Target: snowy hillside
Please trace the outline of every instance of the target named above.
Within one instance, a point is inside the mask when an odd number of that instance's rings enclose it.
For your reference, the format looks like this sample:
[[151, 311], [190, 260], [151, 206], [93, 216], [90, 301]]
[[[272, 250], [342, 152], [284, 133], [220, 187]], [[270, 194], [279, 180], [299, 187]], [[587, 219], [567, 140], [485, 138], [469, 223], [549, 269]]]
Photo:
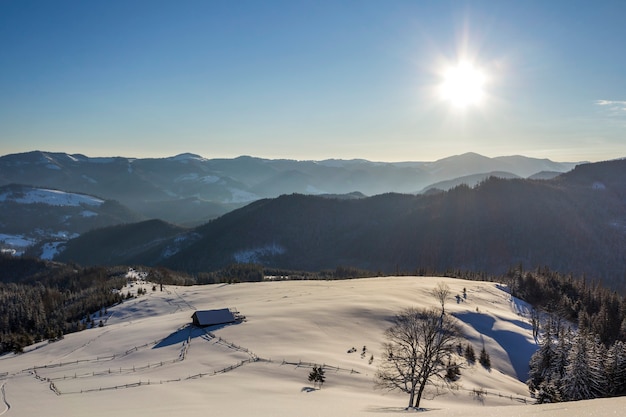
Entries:
[[74, 207], [83, 205], [98, 206], [105, 201], [92, 196], [47, 189], [33, 188], [22, 192], [12, 192], [8, 191], [0, 194], [0, 202], [9, 201], [24, 204], [34, 204], [39, 203], [54, 206], [72, 206]]
[[12, 184], [14, 185], [0, 186], [0, 249], [22, 254], [26, 253], [46, 259], [51, 259], [65, 242], [89, 230], [118, 224], [138, 221], [141, 217], [116, 202], [106, 201], [92, 195], [66, 192], [52, 189]]
[[[404, 277], [337, 281], [295, 281], [185, 287], [165, 287], [163, 293], [148, 283], [135, 283], [122, 291], [147, 289], [148, 293], [110, 309], [94, 321], [102, 320], [104, 326], [69, 335], [60, 341], [32, 346], [23, 354], [0, 356], [1, 414], [18, 417], [44, 414], [50, 416], [169, 416], [173, 415], [202, 416], [208, 414], [226, 416], [365, 416], [394, 414], [403, 411], [405, 395], [374, 390], [373, 378], [388, 320], [402, 308], [410, 306], [437, 306], [430, 292], [439, 281], [445, 281], [455, 295], [467, 288], [467, 299], [449, 299], [446, 309], [460, 319], [464, 333], [478, 350], [484, 344], [491, 357], [492, 367], [489, 371], [478, 364], [465, 364], [457, 389], [440, 396], [426, 395], [423, 405], [435, 415], [484, 415], [487, 406], [494, 415], [532, 415], [540, 410], [551, 410], [550, 406], [533, 406], [525, 384], [518, 379], [535, 347], [524, 304], [513, 299], [496, 284], [440, 278]], [[200, 329], [191, 327], [191, 315], [198, 309], [226, 308], [236, 308], [247, 320], [239, 324]], [[307, 378], [313, 364], [324, 365], [326, 372], [326, 382], [321, 390], [313, 389]], [[576, 416], [572, 409], [590, 407], [586, 403], [558, 404], [561, 415]], [[593, 401], [610, 411], [626, 403], [620, 400]]]

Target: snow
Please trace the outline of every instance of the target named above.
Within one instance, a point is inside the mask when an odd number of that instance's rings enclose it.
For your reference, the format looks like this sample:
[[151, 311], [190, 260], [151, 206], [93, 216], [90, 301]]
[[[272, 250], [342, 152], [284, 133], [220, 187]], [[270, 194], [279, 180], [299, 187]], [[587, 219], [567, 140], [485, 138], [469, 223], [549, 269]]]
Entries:
[[176, 178], [174, 182], [193, 181], [199, 181], [206, 184], [212, 184], [216, 183], [220, 181], [220, 177], [211, 175], [200, 177], [198, 173], [191, 173], [183, 175]]
[[232, 197], [229, 203], [245, 203], [255, 201], [259, 199], [259, 198], [256, 194], [242, 190], [233, 188], [228, 189], [231, 193]]
[[84, 174], [81, 177], [87, 181], [93, 184], [96, 184], [97, 182], [98, 181]]
[[23, 251], [23, 250], [27, 248], [36, 242], [32, 239], [27, 238], [21, 235], [16, 235], [4, 234], [0, 233], [0, 241], [1, 243], [14, 249], [23, 249], [22, 251], [18, 251], [20, 255]]
[[189, 174], [182, 175], [178, 177], [173, 181], [177, 182], [190, 181], [194, 181], [198, 179], [199, 175], [196, 173], [187, 173]]
[[182, 244], [191, 239], [192, 240], [197, 239], [201, 236], [195, 233], [191, 233], [189, 234], [185, 234], [177, 236], [174, 240], [173, 244], [165, 247], [161, 254], [161, 258], [168, 258], [174, 255], [180, 251]]
[[42, 252], [40, 256], [41, 259], [46, 260], [51, 260], [59, 253], [61, 249], [60, 246], [66, 243], [67, 242], [48, 242], [50, 243], [45, 243], [42, 248]]
[[310, 194], [316, 195], [321, 194], [325, 194], [326, 192], [322, 190], [321, 190], [316, 187], [312, 185], [307, 185], [305, 192], [305, 193]]
[[0, 241], [12, 246], [22, 247], [26, 247], [31, 245], [35, 242], [33, 240], [26, 238], [20, 235], [0, 234]]
[[29, 189], [23, 192], [16, 194], [6, 192], [0, 195], [0, 201], [12, 201], [24, 204], [33, 204], [37, 203], [50, 205], [53, 206], [79, 206], [84, 204], [86, 205], [97, 206], [101, 205], [104, 201], [100, 199], [91, 196], [54, 190], [44, 189]]
[[167, 159], [184, 163], [188, 163], [190, 160], [194, 160], [204, 162], [202, 161], [207, 161], [206, 159], [198, 155], [191, 153], [184, 153], [171, 157], [167, 158]]
[[87, 159], [87, 162], [94, 163], [103, 164], [107, 164], [115, 162], [115, 158], [111, 157], [92, 157]]
[[285, 249], [281, 246], [275, 243], [265, 246], [246, 250], [239, 251], [233, 254], [233, 258], [236, 262], [241, 263], [259, 263], [264, 256], [273, 255], [277, 255], [285, 253]]
[[200, 179], [203, 183], [208, 184], [212, 184], [216, 183], [221, 180], [221, 178], [217, 176], [209, 175], [210, 176], [205, 176]]
[[89, 210], [85, 210], [80, 213], [81, 216], [86, 218], [87, 217], [93, 217], [98, 216], [98, 213]]
[[[513, 366], [501, 350], [513, 356], [521, 339], [525, 345], [532, 336], [527, 319], [514, 310], [509, 295], [491, 283], [428, 277], [387, 277], [341, 281], [287, 281], [183, 287], [165, 286], [163, 291], [152, 291], [152, 284], [141, 281], [133, 283], [133, 291], [142, 285], [149, 293], [110, 308], [103, 318], [104, 326], [65, 336], [63, 340], [26, 347], [24, 354], [0, 356], [0, 414], [15, 417], [40, 415], [108, 417], [112, 416], [163, 417], [177, 415], [191, 417], [213, 415], [240, 417], [293, 416], [340, 416], [369, 417], [405, 414], [406, 395], [373, 390], [373, 378], [389, 318], [403, 308], [411, 306], [434, 307], [438, 304], [429, 292], [440, 282], [446, 282], [454, 295], [467, 288], [467, 299], [458, 303], [451, 297], [445, 311], [467, 320], [461, 324], [466, 332], [483, 329], [516, 333], [514, 337], [501, 337], [496, 333], [482, 338], [492, 359], [492, 370], [487, 370], [479, 365], [464, 365], [457, 389], [440, 396], [427, 395], [421, 404], [430, 416], [483, 417], [487, 415], [530, 417], [541, 413], [556, 417], [623, 415], [626, 398], [531, 406], [526, 385], [516, 378]], [[191, 328], [191, 316], [197, 309], [235, 308], [247, 317], [243, 323], [202, 329]], [[313, 364], [324, 365], [327, 381], [321, 389], [313, 389], [307, 378]], [[368, 350], [365, 359], [359, 353], [363, 345]], [[130, 270], [131, 276], [140, 278], [138, 271]], [[369, 355], [374, 355], [374, 363], [368, 364]], [[347, 353], [351, 347], [356, 347], [356, 353]], [[474, 390], [486, 393], [478, 397]]]

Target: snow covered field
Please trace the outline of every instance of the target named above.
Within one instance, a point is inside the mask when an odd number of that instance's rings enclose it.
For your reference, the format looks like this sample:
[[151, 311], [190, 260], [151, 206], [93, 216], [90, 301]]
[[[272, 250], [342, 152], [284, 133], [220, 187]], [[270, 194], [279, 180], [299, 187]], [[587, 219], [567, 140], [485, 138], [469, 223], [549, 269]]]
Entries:
[[[407, 306], [438, 306], [430, 291], [442, 280], [449, 286], [453, 296], [467, 289], [467, 300], [450, 298], [445, 309], [460, 319], [464, 333], [478, 352], [484, 344], [491, 358], [492, 367], [489, 371], [478, 364], [465, 364], [457, 389], [442, 395], [427, 394], [422, 404], [432, 416], [531, 416], [540, 413], [555, 416], [622, 415], [626, 399], [615, 399], [533, 406], [524, 382], [528, 360], [535, 348], [524, 302], [513, 300], [498, 284], [429, 277], [388, 277], [342, 281], [289, 281], [186, 287], [164, 287], [164, 291], [152, 291], [152, 284], [135, 284], [133, 290], [143, 285], [149, 293], [112, 308], [102, 318], [104, 326], [68, 335], [63, 340], [31, 346], [23, 354], [0, 356], [0, 415], [9, 416], [207, 416], [381, 416], [405, 413], [406, 394], [375, 391], [373, 382], [385, 330], [391, 317]], [[235, 308], [247, 318], [243, 323], [202, 329], [191, 327], [191, 316], [196, 309]], [[324, 365], [327, 380], [321, 390], [313, 388], [307, 377], [313, 364]], [[475, 395], [475, 390], [487, 393]]]

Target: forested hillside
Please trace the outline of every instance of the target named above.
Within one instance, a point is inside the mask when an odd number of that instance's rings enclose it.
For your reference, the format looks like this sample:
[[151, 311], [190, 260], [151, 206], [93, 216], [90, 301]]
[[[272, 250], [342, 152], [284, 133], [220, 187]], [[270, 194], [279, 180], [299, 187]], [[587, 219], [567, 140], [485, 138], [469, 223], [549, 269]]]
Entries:
[[127, 283], [123, 272], [101, 268], [80, 268], [75, 266], [50, 263], [28, 258], [18, 258], [0, 255], [0, 353], [11, 351], [21, 351], [24, 346], [45, 339], [56, 339], [67, 333], [82, 330], [87, 324], [87, 318], [92, 314], [121, 301], [123, 296], [119, 290]]
[[141, 259], [137, 259], [138, 255], [147, 251], [172, 237], [182, 235], [187, 229], [159, 220], [149, 220], [144, 222], [122, 225], [118, 225], [88, 232], [64, 245], [61, 252], [56, 259], [62, 262], [72, 262], [78, 260], [85, 265], [106, 265], [129, 264], [131, 260], [141, 264]]
[[[580, 166], [571, 172], [551, 180], [534, 180], [489, 178], [474, 188], [459, 186], [447, 192], [428, 195], [385, 194], [367, 198], [342, 199], [294, 194], [257, 201], [188, 232], [184, 237], [173, 237], [145, 248], [122, 253], [112, 245], [97, 245], [97, 251], [83, 239], [77, 240], [71, 257], [64, 255], [64, 259], [88, 265], [124, 263], [159, 265], [191, 273], [215, 271], [234, 263], [252, 263], [274, 268], [315, 271], [346, 266], [383, 273], [410, 273], [421, 270], [442, 271], [455, 269], [503, 274], [512, 266], [520, 264], [527, 269], [545, 266], [563, 273], [587, 274], [616, 289], [626, 290], [626, 159]], [[122, 248], [131, 235], [121, 228], [116, 238]], [[105, 230], [89, 234], [93, 242], [103, 240], [96, 235], [110, 233]]]
[[448, 192], [426, 196], [387, 194], [359, 200], [333, 200], [310, 196], [294, 195], [256, 202], [196, 229], [201, 238], [168, 259], [158, 260], [171, 268], [192, 271], [214, 270], [239, 259], [275, 267], [314, 270], [346, 265], [387, 273], [410, 272], [423, 268], [439, 271], [463, 269], [503, 275], [512, 265], [522, 264], [528, 270], [542, 265], [561, 272], [587, 273], [614, 288], [625, 289], [626, 263], [626, 160], [578, 167], [571, 174], [549, 181], [490, 178], [475, 188], [460, 186]]
[[626, 300], [614, 292], [608, 290], [597, 283], [564, 275], [545, 269], [528, 272], [515, 269], [506, 274], [512, 294], [532, 303], [535, 307], [532, 322], [539, 348], [531, 359], [528, 386], [539, 403], [588, 399], [626, 394]]

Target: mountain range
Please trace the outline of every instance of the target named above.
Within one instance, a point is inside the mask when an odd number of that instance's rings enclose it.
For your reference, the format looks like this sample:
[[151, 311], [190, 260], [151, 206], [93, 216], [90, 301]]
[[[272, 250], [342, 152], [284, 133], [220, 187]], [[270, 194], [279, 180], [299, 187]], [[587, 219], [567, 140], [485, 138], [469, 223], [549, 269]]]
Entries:
[[[93, 229], [152, 219], [158, 219], [186, 227], [197, 226], [256, 200], [294, 193], [323, 195], [329, 198], [357, 198], [388, 192], [415, 193], [419, 191], [436, 192], [463, 183], [473, 185], [489, 176], [522, 177], [548, 171], [564, 172], [571, 169], [575, 164], [522, 157], [489, 158], [471, 153], [447, 158], [433, 162], [413, 162], [385, 163], [360, 160], [335, 160], [315, 161], [271, 160], [244, 156], [232, 159], [207, 159], [189, 153], [167, 158], [145, 159], [121, 157], [95, 158], [74, 154], [34, 151], [0, 157], [0, 241], [3, 249], [48, 258], [53, 256], [56, 248], [65, 241]], [[75, 202], [69, 204], [58, 198], [63, 194], [66, 201], [71, 195]], [[86, 204], [89, 198], [101, 204]]]
[[160, 265], [193, 273], [219, 269], [234, 263], [256, 263], [275, 268], [302, 270], [317, 270], [347, 266], [385, 273], [463, 269], [499, 274], [518, 264], [528, 268], [547, 266], [562, 272], [585, 273], [604, 280], [615, 288], [626, 288], [626, 160], [587, 164], [561, 163], [517, 156], [490, 158], [471, 153], [431, 162], [382, 163], [359, 160], [293, 161], [246, 157], [208, 160], [190, 153], [162, 159], [96, 158], [58, 153], [32, 152], [0, 157], [0, 236], [4, 248], [12, 248], [10, 241], [22, 238], [28, 254], [87, 265], [141, 264]]
[[415, 193], [434, 183], [468, 175], [489, 173], [499, 171], [525, 178], [543, 171], [567, 172], [577, 163], [559, 163], [548, 160], [516, 156], [489, 158], [472, 153], [455, 156], [432, 162], [409, 162], [387, 163], [362, 160], [339, 160], [307, 161], [262, 159], [246, 156], [230, 159], [206, 159], [194, 154], [183, 154], [168, 158], [146, 159], [121, 157], [91, 158], [83, 155], [35, 151], [25, 153], [0, 156], [0, 185], [19, 184], [92, 195], [107, 200], [115, 200], [147, 219], [156, 218], [183, 225], [198, 225], [256, 200], [294, 193], [309, 194], [342, 194], [357, 192], [370, 196], [388, 192]]
[[[138, 240], [147, 248], [125, 247], [123, 258], [117, 258], [103, 246], [102, 241], [125, 242], [131, 231], [123, 227], [118, 228], [116, 237], [110, 236], [110, 230], [90, 232], [70, 241], [56, 259], [81, 263], [114, 264], [120, 262], [164, 266], [193, 273], [219, 269], [233, 263], [258, 263], [269, 267], [298, 270], [318, 270], [346, 265], [382, 273], [427, 271], [468, 270], [499, 274], [519, 265], [528, 268], [547, 266], [564, 273], [587, 274], [616, 289], [626, 289], [626, 159], [579, 165], [573, 170], [550, 180], [506, 179], [491, 177], [473, 188], [462, 184], [448, 191], [425, 195], [390, 193], [369, 197], [343, 199], [297, 194], [284, 195], [277, 198], [259, 200], [202, 225], [147, 245], [147, 238]], [[93, 247], [101, 248], [96, 260], [85, 256]]]

